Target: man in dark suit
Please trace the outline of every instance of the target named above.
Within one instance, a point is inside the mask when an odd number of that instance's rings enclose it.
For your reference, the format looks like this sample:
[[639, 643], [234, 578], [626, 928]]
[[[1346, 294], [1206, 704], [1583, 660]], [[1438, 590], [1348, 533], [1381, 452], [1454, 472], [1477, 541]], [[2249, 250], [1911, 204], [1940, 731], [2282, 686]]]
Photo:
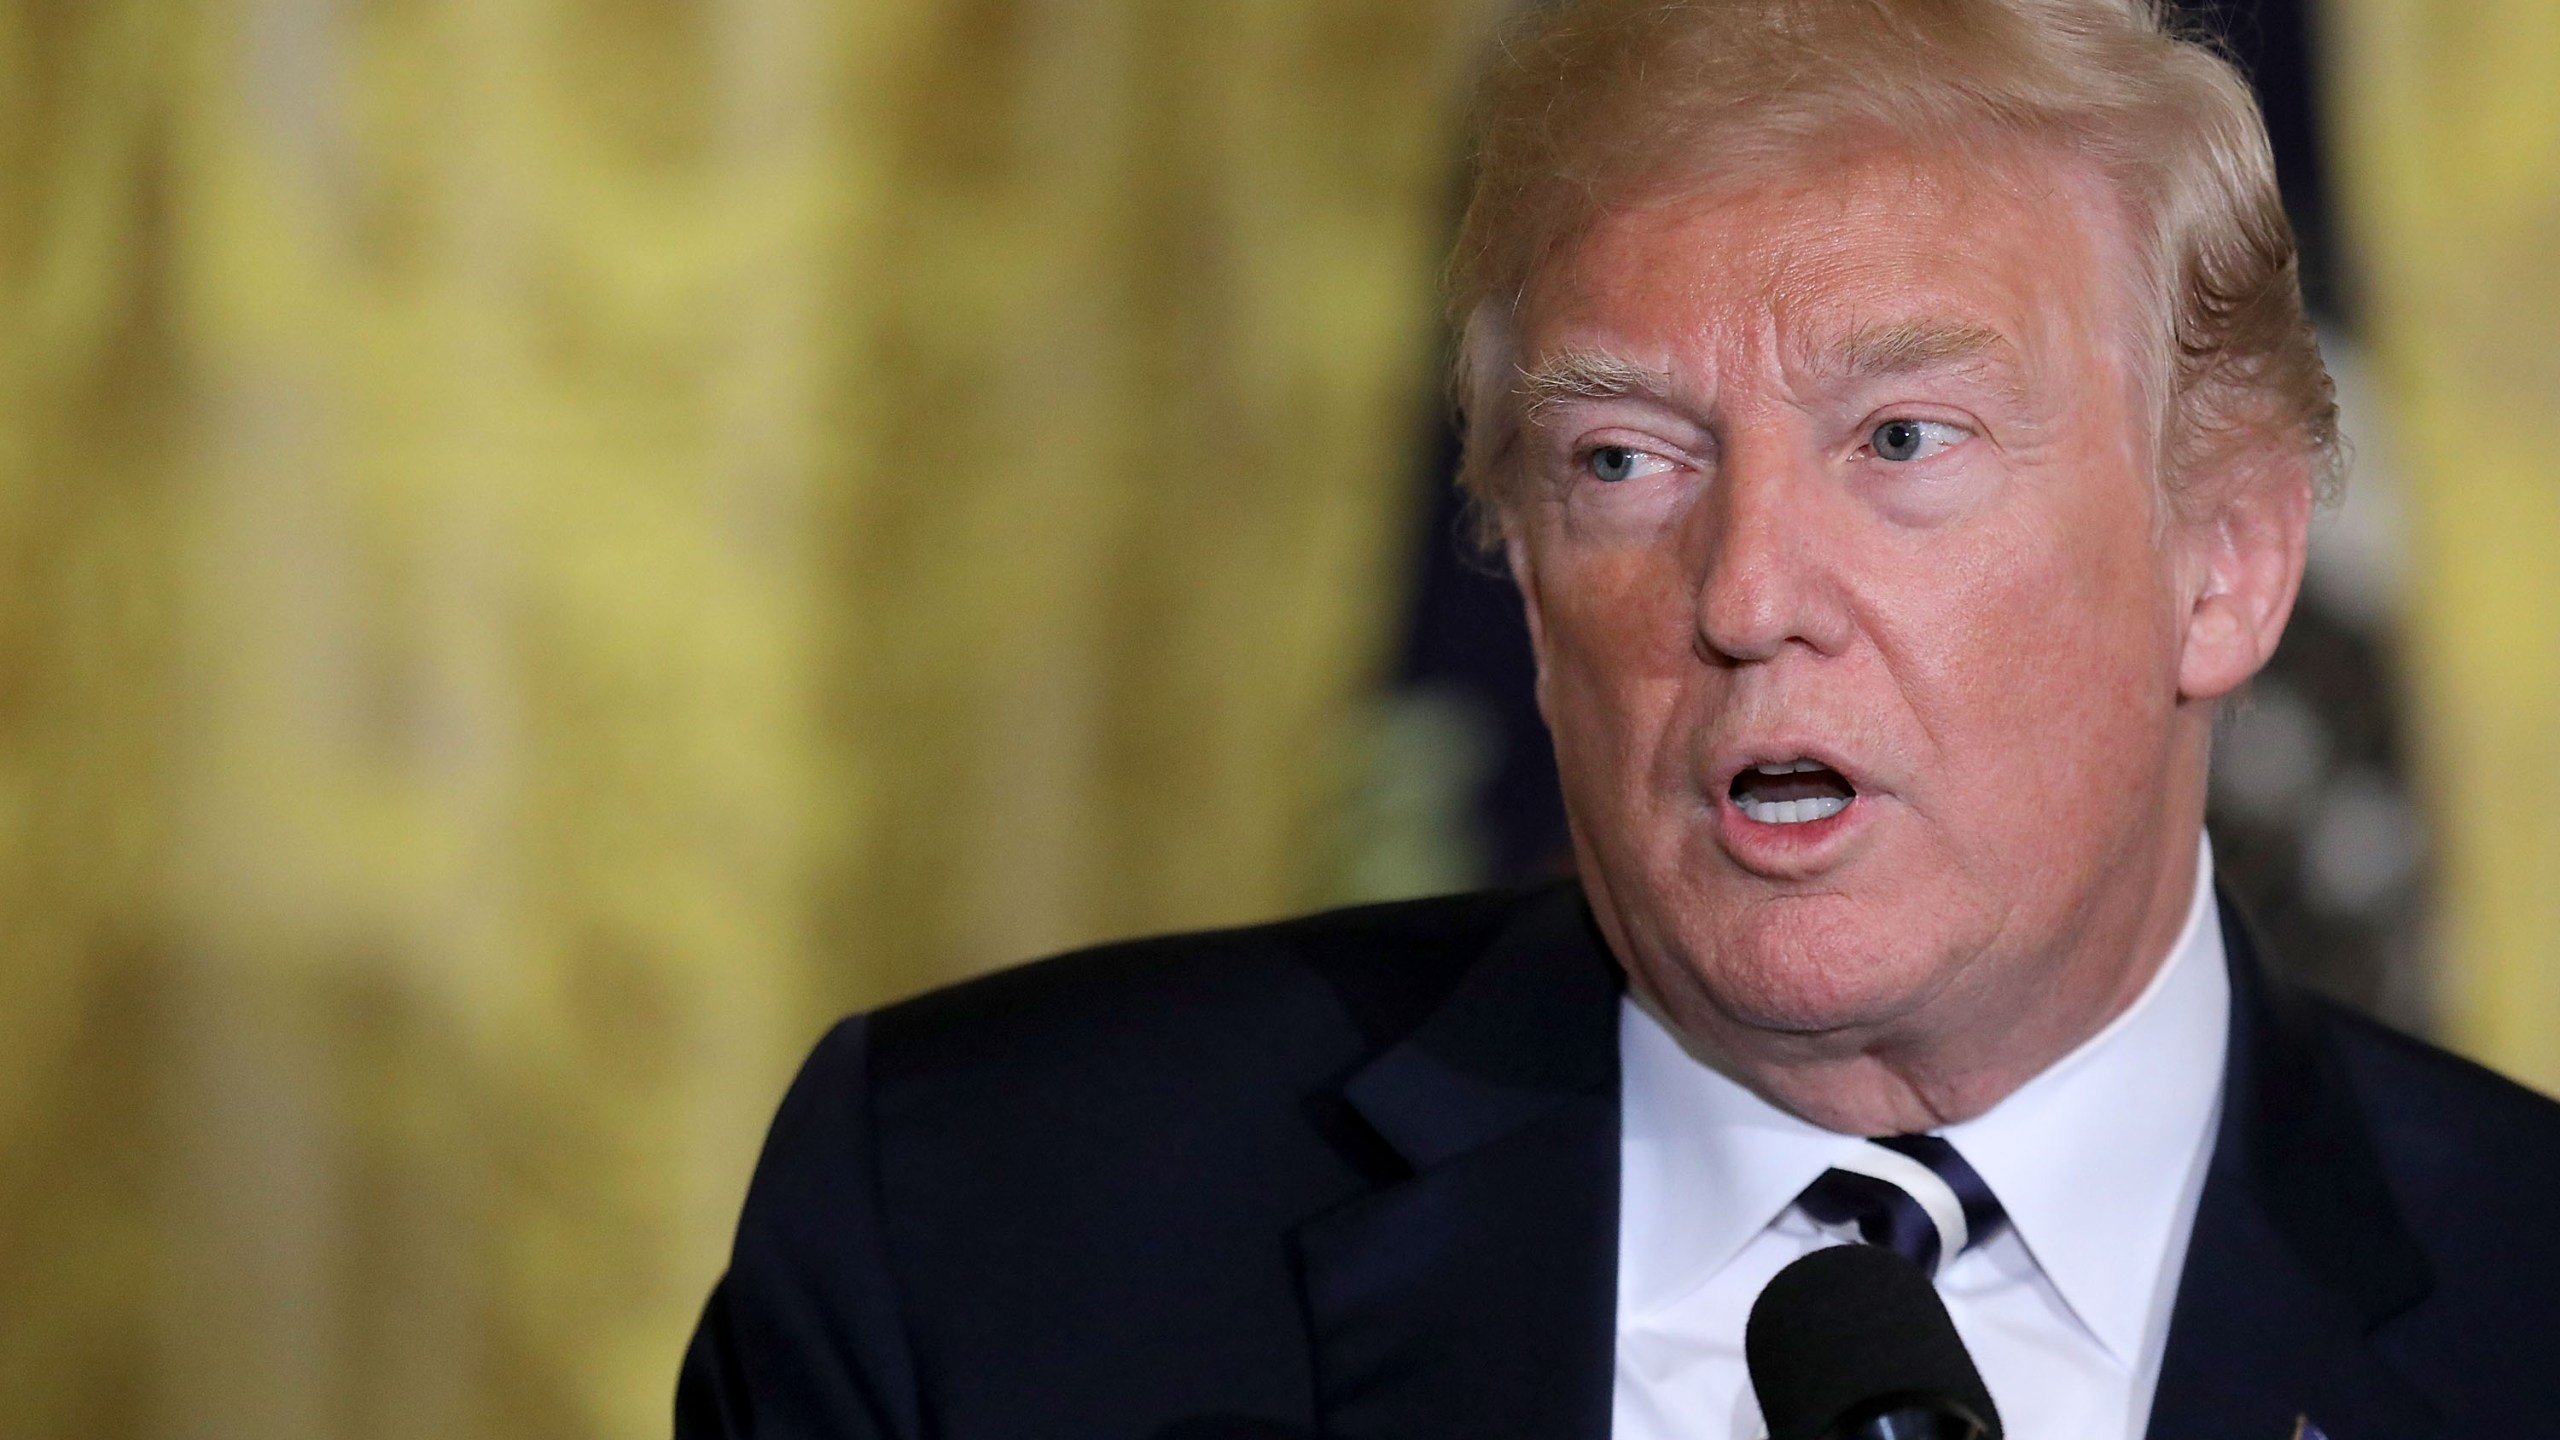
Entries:
[[820, 1046], [784, 1106], [678, 1390], [684, 1437], [1757, 1436], [1738, 1335], [1752, 1296], [1785, 1263], [1843, 1239], [1893, 1245], [1929, 1268], [2014, 1435], [2367, 1439], [2538, 1434], [2560, 1416], [2560, 1109], [2459, 1061], [2267, 984], [2199, 839], [2213, 714], [2275, 648], [2299, 581], [2312, 500], [2336, 467], [2335, 425], [2254, 105], [2228, 67], [2127, 0], [1581, 0], [1533, 14], [1503, 45], [1479, 112], [1476, 190], [1454, 270], [1471, 486], [1524, 594], [1577, 850], [1578, 882], [1119, 946], [1016, 971], [847, 1022]]

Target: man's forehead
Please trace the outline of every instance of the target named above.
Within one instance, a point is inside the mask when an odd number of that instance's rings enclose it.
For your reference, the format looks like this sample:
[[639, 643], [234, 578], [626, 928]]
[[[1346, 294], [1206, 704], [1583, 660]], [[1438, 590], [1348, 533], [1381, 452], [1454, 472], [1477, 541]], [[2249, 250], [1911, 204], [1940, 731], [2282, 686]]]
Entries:
[[1662, 340], [1686, 349], [1760, 345], [1788, 364], [1854, 377], [1970, 362], [2018, 367], [2039, 350], [2058, 321], [2114, 319], [2125, 269], [2113, 229], [2123, 218], [2101, 179], [2065, 158], [2019, 149], [1988, 163], [1958, 164], [1959, 157], [1887, 149], [1843, 155], [1784, 173], [1653, 194], [1607, 209], [1531, 278], [1519, 312], [1521, 349], [1532, 365], [1559, 351], [1602, 349], [1661, 368], [1638, 341]]
[[[1655, 275], [1634, 285], [1565, 285], [1526, 306], [1514, 339], [1516, 364], [1532, 401], [1625, 394], [1697, 402], [1748, 375], [1780, 379], [1791, 388], [1848, 391], [1899, 378], [1953, 377], [2044, 410], [2037, 392], [2121, 354], [2136, 323], [2110, 271], [2089, 248], [2058, 236], [2039, 246], [2011, 237], [1982, 246], [1983, 253], [1925, 266], [1807, 266], [1802, 282], [1779, 287], [1727, 283], [1734, 277], [1710, 264], [1687, 276], [1676, 274], [1692, 256], [1667, 250]], [[1948, 248], [1959, 248], [1968, 232], [1944, 225], [1938, 237]]]

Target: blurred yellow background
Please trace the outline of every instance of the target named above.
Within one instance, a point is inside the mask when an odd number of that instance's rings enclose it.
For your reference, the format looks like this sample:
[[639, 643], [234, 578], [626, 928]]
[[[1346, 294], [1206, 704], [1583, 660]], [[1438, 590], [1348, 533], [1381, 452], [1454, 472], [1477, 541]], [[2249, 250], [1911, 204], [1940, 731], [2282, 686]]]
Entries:
[[[1276, 914], [1339, 894], [1366, 713], [1402, 611], [1438, 338], [1431, 283], [1452, 202], [1462, 81], [1501, 0], [0, 0], [0, 1429], [13, 1437], [595, 1437], [663, 1435], [677, 1354], [720, 1257], [763, 1122], [797, 1056], [834, 1014], [1004, 961], [1104, 936]], [[2560, 535], [2560, 89], [2560, 11], [2540, 0], [2345, 0], [2327, 13], [2341, 187], [2411, 513], [2405, 618], [2442, 922], [2431, 972], [2450, 1040], [2550, 1089], [2560, 1073]]]

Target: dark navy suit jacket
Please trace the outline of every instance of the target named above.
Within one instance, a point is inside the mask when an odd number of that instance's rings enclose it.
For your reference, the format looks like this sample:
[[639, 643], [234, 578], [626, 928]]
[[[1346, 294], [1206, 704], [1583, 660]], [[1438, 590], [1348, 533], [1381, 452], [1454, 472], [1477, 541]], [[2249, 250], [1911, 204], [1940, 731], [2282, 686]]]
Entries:
[[[676, 1434], [684, 1440], [1145, 1440], [1145, 1436], [1604, 1437], [1610, 1426], [1618, 1163], [1617, 972], [1575, 888], [1361, 909], [1240, 931], [1135, 942], [1022, 968], [845, 1022], [818, 1047], [783, 1105], [746, 1203], [729, 1272], [712, 1296], [678, 1382]], [[2150, 1433], [2157, 1440], [2290, 1440], [2303, 1418], [2331, 1440], [2503, 1440], [2560, 1435], [2560, 1107], [2455, 1058], [2267, 982], [2226, 909], [2235, 985], [2231, 1057], [2221, 1126], [2177, 1300]]]

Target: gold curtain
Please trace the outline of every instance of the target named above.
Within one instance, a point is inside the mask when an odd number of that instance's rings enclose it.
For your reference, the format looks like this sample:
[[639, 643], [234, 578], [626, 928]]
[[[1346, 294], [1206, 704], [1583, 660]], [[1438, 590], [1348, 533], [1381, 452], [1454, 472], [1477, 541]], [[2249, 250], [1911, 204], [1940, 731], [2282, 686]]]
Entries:
[[1490, 0], [0, 0], [0, 906], [0, 1414], [24, 1437], [636, 1437], [664, 1432], [675, 1357], [717, 1263], [762, 1123], [796, 1055], [835, 1012], [1007, 959], [1115, 933], [1260, 916], [1323, 898], [1359, 734], [1357, 700], [1389, 631], [1432, 360], [1430, 273], [1450, 197], [1455, 95]]
[[2328, 18], [2333, 127], [2369, 334], [2405, 468], [2412, 512], [2411, 577], [2403, 647], [2417, 681], [2420, 787], [2432, 805], [2441, 947], [2439, 1002], [2447, 1038], [2479, 1059], [2560, 1094], [2560, 472], [2550, 458], [2560, 423], [2560, 86], [2560, 9], [2544, 0], [2333, 0]]
[[168, 1040], [168, 937], [155, 911], [165, 843], [161, 738], [174, 684], [171, 462], [179, 443], [168, 396], [178, 384], [164, 265], [172, 228], [171, 201], [153, 157], [164, 127], [170, 19], [145, 0], [102, 0], [94, 5], [0, 8], [0, 1417], [0, 1426], [44, 1437], [136, 1434], [144, 1409], [133, 1383], [148, 1365], [166, 1249], [149, 1197], [168, 1160], [159, 1108]]

